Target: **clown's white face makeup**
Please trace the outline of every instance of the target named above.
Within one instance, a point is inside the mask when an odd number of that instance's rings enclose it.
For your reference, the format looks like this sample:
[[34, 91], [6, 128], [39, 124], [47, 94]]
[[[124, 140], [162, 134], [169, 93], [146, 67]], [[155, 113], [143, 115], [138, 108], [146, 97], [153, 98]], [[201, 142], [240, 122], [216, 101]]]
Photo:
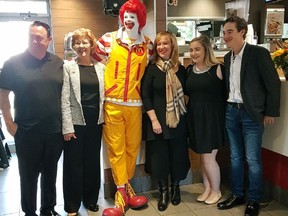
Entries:
[[134, 33], [138, 33], [139, 28], [139, 24], [137, 15], [136, 13], [132, 13], [128, 11], [125, 11], [124, 14], [123, 25], [124, 23], [125, 28], [128, 32], [130, 31]]

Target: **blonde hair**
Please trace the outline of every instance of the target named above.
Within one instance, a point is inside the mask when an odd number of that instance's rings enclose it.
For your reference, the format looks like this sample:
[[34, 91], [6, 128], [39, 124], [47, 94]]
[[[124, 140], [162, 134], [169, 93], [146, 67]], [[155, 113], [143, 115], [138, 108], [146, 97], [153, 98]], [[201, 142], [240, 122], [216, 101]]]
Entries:
[[204, 48], [205, 53], [204, 60], [204, 64], [209, 67], [220, 63], [215, 56], [213, 51], [212, 46], [208, 37], [209, 36], [203, 35], [200, 36], [195, 38], [194, 38], [190, 41], [189, 45], [194, 42], [199, 42]]
[[158, 53], [157, 52], [157, 43], [160, 41], [161, 37], [164, 37], [170, 40], [171, 42], [172, 47], [170, 48], [172, 49], [171, 56], [170, 58], [174, 67], [178, 65], [179, 63], [179, 56], [178, 45], [176, 37], [171, 33], [167, 31], [162, 31], [164, 32], [159, 32], [156, 36], [154, 41], [153, 48], [152, 63], [156, 63], [156, 62], [159, 57]]
[[93, 33], [92, 30], [84, 28], [81, 28], [77, 29], [73, 32], [71, 45], [73, 49], [75, 48], [73, 48], [77, 40], [81, 40], [83, 38], [88, 37], [90, 42], [91, 47], [91, 51], [90, 55], [91, 54], [95, 53], [96, 47], [97, 46], [96, 43], [96, 38]]

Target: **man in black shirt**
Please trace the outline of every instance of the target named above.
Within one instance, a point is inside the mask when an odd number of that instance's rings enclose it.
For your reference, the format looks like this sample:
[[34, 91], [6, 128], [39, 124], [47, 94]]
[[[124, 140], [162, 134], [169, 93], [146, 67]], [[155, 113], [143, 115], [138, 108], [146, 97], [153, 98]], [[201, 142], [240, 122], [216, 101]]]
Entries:
[[[46, 51], [51, 41], [50, 27], [45, 23], [38, 21], [34, 21], [29, 28], [29, 40], [28, 49], [23, 53], [12, 57], [4, 63], [0, 76], [0, 106], [7, 129], [10, 134], [14, 136], [19, 168], [21, 191], [21, 201], [22, 209], [26, 216], [35, 216], [37, 207], [37, 185], [39, 174], [41, 174], [41, 203], [40, 216], [57, 215], [59, 214], [53, 209], [56, 204], [56, 187], [57, 163], [61, 154], [63, 146], [63, 140], [61, 132], [61, 96], [63, 70], [62, 69], [63, 61], [58, 57]], [[12, 90], [15, 96], [14, 103], [15, 117], [13, 120], [10, 108], [9, 94]]]

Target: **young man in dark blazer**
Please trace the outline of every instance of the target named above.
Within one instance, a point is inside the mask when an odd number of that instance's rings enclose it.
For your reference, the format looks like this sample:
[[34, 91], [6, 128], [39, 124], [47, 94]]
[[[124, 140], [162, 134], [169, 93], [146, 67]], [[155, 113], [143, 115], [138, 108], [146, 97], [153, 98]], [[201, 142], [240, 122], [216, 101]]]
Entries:
[[[247, 30], [247, 24], [244, 19], [234, 16], [225, 20], [223, 30], [225, 43], [232, 50], [224, 56], [225, 70], [225, 78], [228, 94], [226, 116], [226, 125], [230, 146], [232, 189], [232, 194], [226, 201], [217, 204], [218, 209], [228, 209], [238, 205], [244, 204], [247, 198], [247, 205], [245, 211], [244, 216], [255, 216], [259, 214], [259, 206], [262, 182], [262, 164], [261, 153], [262, 137], [265, 126], [270, 125], [274, 123], [274, 118], [280, 116], [280, 81], [269, 51], [264, 48], [246, 43], [245, 41]], [[247, 161], [248, 169], [248, 175], [249, 185], [245, 200], [244, 195], [244, 165]]]

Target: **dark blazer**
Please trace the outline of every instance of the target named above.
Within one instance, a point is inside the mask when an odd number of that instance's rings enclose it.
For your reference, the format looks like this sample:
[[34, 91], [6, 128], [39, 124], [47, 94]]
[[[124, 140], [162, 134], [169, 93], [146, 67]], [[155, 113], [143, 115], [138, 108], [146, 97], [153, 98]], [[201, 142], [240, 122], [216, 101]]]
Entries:
[[[263, 124], [263, 120], [264, 116], [276, 117], [280, 116], [280, 80], [274, 64], [271, 58], [271, 56], [268, 50], [264, 48], [259, 46], [251, 45], [247, 43], [244, 49], [241, 66], [240, 79], [240, 89], [243, 100], [244, 105], [248, 113], [252, 119], [261, 124]], [[232, 51], [226, 54], [224, 58], [225, 70], [225, 82], [229, 94], [229, 79], [230, 71], [231, 57]]]

